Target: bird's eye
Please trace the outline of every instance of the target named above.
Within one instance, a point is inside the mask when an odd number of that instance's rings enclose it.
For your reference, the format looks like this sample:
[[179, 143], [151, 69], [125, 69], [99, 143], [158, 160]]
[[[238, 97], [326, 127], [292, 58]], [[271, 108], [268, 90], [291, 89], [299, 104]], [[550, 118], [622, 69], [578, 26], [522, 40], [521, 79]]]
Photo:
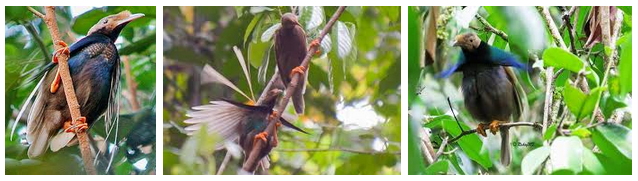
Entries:
[[104, 24], [107, 24], [108, 23], [108, 19], [106, 20], [104, 20]]
[[470, 42], [473, 42], [473, 39], [470, 39]]

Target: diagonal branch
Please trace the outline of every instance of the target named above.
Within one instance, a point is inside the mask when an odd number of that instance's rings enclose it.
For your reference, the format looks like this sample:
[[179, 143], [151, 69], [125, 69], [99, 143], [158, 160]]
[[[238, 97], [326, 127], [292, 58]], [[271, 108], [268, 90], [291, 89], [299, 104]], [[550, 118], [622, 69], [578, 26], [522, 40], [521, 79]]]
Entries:
[[[60, 54], [58, 58], [58, 68], [62, 81], [67, 102], [72, 119], [74, 123], [72, 124], [77, 124], [78, 119], [81, 117], [80, 108], [75, 92], [69, 69], [68, 62], [69, 54]], [[93, 163], [92, 165], [93, 156], [90, 150], [88, 135], [85, 131], [79, 131], [82, 129], [76, 129], [75, 133], [78, 139], [85, 170], [89, 174], [94, 175], [97, 173]], [[59, 34], [54, 6], [46, 6], [45, 11], [44, 20], [51, 35], [53, 42], [63, 42]], [[54, 43], [55, 49], [65, 48], [56, 43]], [[40, 16], [41, 15], [36, 14], [36, 16]]]
[[[253, 174], [255, 170], [260, 159], [259, 156], [260, 152], [267, 146], [265, 142], [260, 140], [255, 143], [254, 149], [247, 153], [249, 153], [246, 160], [242, 166], [243, 170]], [[289, 85], [288, 86], [285, 91], [285, 95], [280, 102], [280, 103], [275, 110], [279, 113], [283, 113], [293, 93], [298, 85], [299, 80], [302, 78], [302, 74], [294, 74]], [[345, 6], [338, 7], [338, 9], [324, 28], [321, 32], [319, 37], [315, 40], [321, 42], [341, 15], [345, 10]], [[269, 123], [266, 129], [269, 137], [272, 137], [275, 132], [276, 126], [282, 114], [278, 114], [269, 118]], [[305, 58], [300, 66], [308, 67], [310, 61], [314, 54], [318, 50], [318, 46], [311, 46]], [[307, 73], [307, 68], [304, 72], [304, 74]]]
[[[500, 128], [504, 128], [509, 129], [510, 127], [523, 126], [529, 126], [534, 128], [541, 129], [543, 126], [541, 124], [533, 122], [515, 122], [511, 123], [504, 123], [499, 126]], [[448, 144], [454, 143], [464, 136], [478, 132], [477, 131], [477, 129], [473, 129], [471, 130], [465, 131], [460, 134], [449, 141]], [[487, 127], [483, 127], [483, 130], [487, 130], [489, 128]]]

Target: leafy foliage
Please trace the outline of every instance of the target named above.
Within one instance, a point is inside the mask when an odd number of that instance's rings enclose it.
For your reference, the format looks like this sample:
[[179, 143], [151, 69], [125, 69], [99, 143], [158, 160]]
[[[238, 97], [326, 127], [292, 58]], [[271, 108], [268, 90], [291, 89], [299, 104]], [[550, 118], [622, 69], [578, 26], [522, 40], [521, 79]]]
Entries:
[[[110, 7], [94, 8], [78, 15], [73, 15], [70, 7], [56, 7], [58, 24], [63, 40], [70, 44], [85, 35], [90, 27], [103, 17], [125, 10], [129, 10], [133, 13], [144, 13], [145, 17], [128, 25], [124, 29], [117, 44], [121, 56], [126, 56], [130, 63], [132, 77], [136, 85], [136, 97], [142, 108], [137, 111], [133, 111], [129, 96], [129, 87], [126, 83], [124, 66], [122, 64], [122, 94], [127, 96], [120, 96], [120, 120], [118, 131], [117, 143], [113, 143], [112, 137], [108, 140], [104, 140], [106, 134], [103, 117], [94, 124], [90, 132], [102, 154], [98, 158], [98, 172], [102, 174], [155, 174], [155, 65], [156, 60], [155, 47], [155, 7]], [[79, 150], [76, 146], [68, 147], [54, 153], [49, 151], [45, 157], [37, 160], [27, 158], [27, 147], [20, 142], [24, 135], [14, 135], [11, 140], [11, 128], [14, 123], [20, 109], [35, 86], [38, 82], [29, 80], [34, 70], [41, 69], [47, 63], [51, 61], [51, 54], [53, 47], [52, 41], [45, 24], [41, 19], [37, 18], [25, 7], [5, 7], [6, 12], [20, 12], [18, 13], [7, 13], [5, 27], [6, 31], [5, 38], [6, 56], [5, 87], [5, 128], [5, 161], [6, 165], [5, 170], [7, 174], [84, 174]], [[26, 132], [26, 115], [17, 125], [17, 133], [22, 134]], [[107, 170], [108, 159], [113, 158], [111, 167]], [[37, 10], [43, 12], [41, 7], [33, 7]]]
[[[305, 93], [306, 110], [304, 114], [290, 121], [311, 134], [307, 135], [285, 130], [279, 132], [280, 144], [270, 153], [271, 163], [269, 170], [258, 173], [269, 174], [400, 174], [400, 168], [400, 38], [400, 7], [348, 7], [322, 42], [320, 53], [313, 58], [309, 67], [308, 87]], [[275, 58], [272, 39], [274, 32], [281, 26], [280, 18], [283, 13], [294, 12], [298, 15], [300, 24], [305, 28], [308, 43], [317, 37], [338, 7], [164, 7], [164, 58], [165, 62], [164, 83], [164, 169], [164, 174], [217, 174], [226, 155], [230, 153], [230, 160], [221, 174], [236, 174], [243, 161], [240, 148], [193, 154], [184, 154], [185, 149], [210, 151], [215, 141], [193, 143], [193, 139], [215, 139], [215, 135], [197, 134], [190, 137], [183, 132], [185, 115], [193, 106], [205, 104], [212, 100], [225, 99], [248, 102], [246, 97], [221, 84], [199, 84], [206, 78], [201, 75], [202, 66], [208, 64], [236, 85], [243, 92], [259, 95], [275, 70]], [[249, 63], [248, 70], [250, 77], [246, 77], [238, 60], [245, 60]], [[285, 114], [293, 114], [289, 106]], [[239, 55], [232, 49], [237, 46]]]
[[[600, 18], [590, 15], [597, 7], [549, 7], [552, 20], [559, 29], [560, 40], [565, 42], [567, 49], [555, 47], [556, 42], [538, 8], [529, 7], [409, 7], [409, 68], [408, 87], [410, 126], [408, 152], [411, 157], [409, 165], [409, 174], [625, 174], [631, 174], [631, 113], [626, 106], [631, 102], [631, 10], [626, 7], [618, 7], [618, 14], [610, 14], [615, 18], [610, 20], [620, 24], [619, 32], [612, 41], [614, 47], [604, 47], [602, 41], [596, 42], [589, 49], [586, 45], [587, 38], [600, 36], [600, 32], [588, 32], [584, 30], [600, 25], [589, 22], [588, 18]], [[463, 98], [459, 90], [462, 75], [454, 76], [448, 79], [435, 78], [437, 74], [455, 62], [459, 50], [449, 44], [455, 35], [470, 31], [476, 32], [482, 40], [491, 45], [517, 55], [520, 62], [526, 62], [534, 69], [529, 72], [518, 72], [517, 76], [527, 95], [525, 101], [530, 110], [518, 121], [543, 123], [546, 87], [548, 78], [553, 81], [550, 94], [553, 98], [550, 103], [553, 110], [549, 114], [551, 122], [544, 125], [546, 131], [532, 129], [528, 127], [514, 127], [510, 129], [512, 152], [512, 163], [506, 168], [499, 163], [500, 136], [490, 135], [482, 140], [475, 134], [467, 135], [443, 148], [444, 141], [458, 136], [462, 129], [466, 131], [477, 124], [464, 107]], [[428, 160], [428, 148], [423, 144], [431, 144], [435, 151], [442, 151], [442, 155], [432, 161]], [[434, 50], [430, 51], [427, 40], [432, 35], [436, 41]], [[545, 74], [547, 67], [553, 67], [556, 74], [551, 77]], [[564, 16], [573, 8], [577, 9], [568, 17]], [[433, 58], [433, 64], [428, 64], [428, 58]], [[613, 62], [610, 68], [606, 56]], [[433, 22], [436, 28], [428, 29]], [[430, 135], [424, 140], [423, 135]]]

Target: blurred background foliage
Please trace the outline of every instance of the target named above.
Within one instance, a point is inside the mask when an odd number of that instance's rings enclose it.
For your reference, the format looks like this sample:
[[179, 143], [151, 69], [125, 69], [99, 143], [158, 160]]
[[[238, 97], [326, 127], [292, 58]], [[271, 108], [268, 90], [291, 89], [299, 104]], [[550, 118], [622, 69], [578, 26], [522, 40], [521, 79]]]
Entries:
[[[348, 7], [321, 45], [321, 55], [315, 56], [310, 65], [309, 82], [305, 96], [306, 105], [305, 114], [290, 122], [311, 133], [307, 134], [285, 130], [279, 132], [280, 144], [270, 154], [272, 167], [261, 174], [400, 174], [400, 168], [400, 26], [400, 7]], [[209, 64], [250, 96], [251, 91], [246, 80], [252, 81], [254, 95], [258, 97], [275, 70], [275, 58], [272, 39], [272, 35], [279, 26], [282, 13], [293, 12], [299, 16], [300, 24], [305, 28], [309, 42], [318, 35], [338, 7], [164, 7], [164, 76], [164, 108], [163, 112], [164, 128], [164, 174], [216, 174], [226, 154], [226, 150], [214, 151], [215, 137], [205, 134], [188, 137], [183, 131], [185, 115], [192, 107], [223, 98], [244, 102], [249, 100], [222, 84], [202, 84], [202, 66]], [[243, 157], [237, 149], [221, 174], [236, 174], [243, 161]], [[237, 59], [249, 62], [250, 78], [246, 78]], [[236, 46], [244, 58], [239, 58], [232, 49]], [[289, 106], [287, 113], [294, 114]]]
[[[134, 13], [144, 13], [145, 17], [128, 24], [122, 31], [116, 45], [122, 58], [122, 64], [129, 64], [134, 86], [127, 85], [125, 66], [121, 65], [122, 71], [120, 105], [120, 119], [117, 143], [112, 140], [113, 136], [107, 140], [103, 140], [106, 136], [103, 117], [93, 125], [89, 133], [92, 137], [93, 150], [100, 149], [101, 153], [98, 157], [97, 169], [100, 174], [155, 174], [155, 92], [156, 56], [155, 7], [137, 7], [56, 7], [58, 24], [62, 39], [70, 45], [83, 37], [87, 32], [97, 21], [106, 16], [128, 10]], [[67, 147], [55, 153], [49, 152], [42, 158], [36, 160], [28, 159], [26, 152], [28, 147], [21, 143], [26, 131], [26, 116], [17, 124], [16, 135], [10, 140], [11, 129], [21, 107], [37, 83], [37, 81], [28, 81], [34, 71], [42, 68], [51, 61], [53, 49], [52, 41], [45, 23], [34, 15], [25, 7], [5, 7], [5, 52], [6, 56], [5, 83], [5, 174], [84, 174], [81, 157], [77, 146]], [[132, 100], [134, 96], [140, 106], [132, 106]], [[113, 158], [111, 167], [107, 170], [108, 160]], [[43, 7], [32, 7], [43, 13]]]
[[[606, 47], [601, 39], [601, 15], [598, 7], [549, 7], [550, 17], [558, 28], [560, 39], [567, 45], [567, 49], [557, 47], [539, 7], [409, 7], [408, 15], [409, 57], [408, 97], [409, 103], [409, 138], [408, 142], [409, 174], [631, 174], [632, 151], [631, 90], [631, 7], [611, 7], [609, 18], [611, 30], [615, 25], [619, 26], [618, 34], [612, 34], [610, 46]], [[515, 127], [510, 130], [512, 146], [512, 163], [506, 168], [499, 163], [500, 145], [500, 136], [490, 135], [486, 138], [471, 134], [463, 137], [458, 141], [442, 147], [443, 139], [458, 136], [461, 132], [460, 125], [464, 130], [475, 129], [477, 124], [464, 107], [460, 86], [462, 77], [461, 73], [446, 79], [435, 78], [438, 74], [456, 62], [460, 49], [450, 45], [455, 36], [467, 32], [475, 32], [486, 43], [514, 54], [534, 69], [529, 72], [517, 70], [517, 76], [527, 95], [528, 114], [524, 114], [519, 121], [542, 123], [546, 88], [546, 68], [553, 67], [556, 74], [552, 78], [553, 82], [551, 122], [544, 126], [547, 130], [545, 134], [530, 127]], [[595, 106], [600, 109], [603, 117], [593, 116]], [[435, 159], [432, 155], [440, 150], [442, 155]], [[495, 31], [490, 30], [489, 26], [502, 31], [505, 36]], [[609, 55], [612, 65], [607, 68]], [[598, 124], [601, 120], [608, 124]], [[582, 70], [582, 77], [578, 74]]]

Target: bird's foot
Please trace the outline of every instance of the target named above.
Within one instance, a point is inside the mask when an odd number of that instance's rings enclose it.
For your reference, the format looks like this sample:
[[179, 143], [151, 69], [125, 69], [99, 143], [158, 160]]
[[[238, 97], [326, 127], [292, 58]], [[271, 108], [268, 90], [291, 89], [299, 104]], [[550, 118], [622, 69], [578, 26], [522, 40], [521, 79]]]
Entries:
[[56, 50], [53, 55], [53, 59], [52, 62], [54, 63], [58, 63], [58, 57], [63, 54], [68, 56], [70, 53], [68, 45], [63, 41], [57, 41], [56, 44], [62, 46], [62, 48]]
[[[319, 39], [314, 39], [310, 44], [309, 50], [312, 49], [312, 48], [320, 45], [320, 43]], [[318, 49], [315, 53], [314, 51], [315, 55], [317, 55], [321, 54], [321, 51]]]
[[280, 115], [279, 114], [276, 110], [273, 110], [271, 114], [269, 116], [269, 121], [273, 121], [277, 119], [276, 118]]
[[293, 68], [290, 75], [291, 79], [296, 73], [303, 75], [305, 72], [306, 68], [303, 66], [298, 66], [294, 68]]
[[265, 143], [267, 142], [267, 138], [268, 134], [266, 131], [262, 131], [264, 132], [259, 133], [256, 135], [255, 136], [253, 142], [253, 144], [256, 144], [258, 140], [260, 140], [264, 142]]
[[57, 71], [54, 79], [50, 86], [50, 92], [52, 93], [56, 93], [59, 87], [61, 78], [60, 74], [59, 69]]
[[502, 121], [494, 120], [489, 124], [489, 126], [490, 132], [494, 134], [495, 135], [497, 131], [498, 133], [499, 128], [502, 123]]
[[87, 122], [86, 124], [86, 117], [81, 117], [74, 121], [70, 121], [70, 120], [64, 123], [64, 131], [70, 133], [83, 132], [89, 129]]
[[485, 131], [485, 126], [486, 128], [487, 124], [481, 123], [479, 123], [477, 127], [477, 129], [476, 129], [478, 134], [484, 137], [487, 137], [487, 135]]

